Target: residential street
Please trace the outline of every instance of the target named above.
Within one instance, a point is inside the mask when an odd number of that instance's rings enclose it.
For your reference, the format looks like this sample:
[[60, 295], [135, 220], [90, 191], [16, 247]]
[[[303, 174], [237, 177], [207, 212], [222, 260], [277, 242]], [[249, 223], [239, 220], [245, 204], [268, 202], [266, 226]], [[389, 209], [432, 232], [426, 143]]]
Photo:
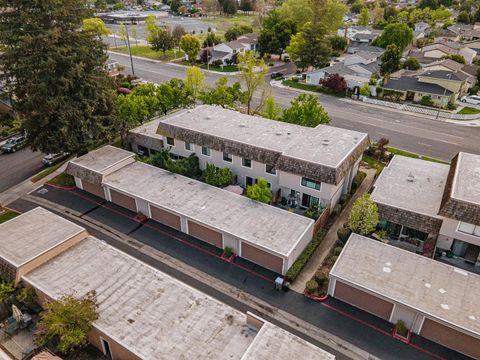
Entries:
[[30, 149], [26, 148], [14, 153], [8, 154], [0, 154], [0, 193], [42, 170], [43, 166], [41, 161], [44, 155], [39, 152], [32, 152]]
[[[464, 151], [478, 153], [480, 149], [480, 128], [456, 125], [445, 122], [398, 112], [387, 109], [380, 109], [364, 105], [348, 100], [320, 94], [319, 100], [331, 116], [333, 125], [344, 128], [367, 132], [374, 141], [382, 137], [389, 138], [391, 145], [399, 148], [448, 161], [459, 151]], [[184, 79], [185, 67], [143, 59], [135, 58], [134, 62], [135, 74], [145, 80], [156, 82], [163, 82], [175, 77]], [[299, 93], [294, 90], [273, 87], [272, 91], [277, 102], [283, 106], [288, 106], [289, 102]], [[123, 55], [110, 53], [110, 57], [126, 67], [125, 72], [130, 73], [129, 57]], [[206, 85], [212, 85], [221, 75], [206, 72]], [[236, 81], [235, 77], [231, 76], [230, 81]], [[284, 71], [281, 68], [274, 71]]]

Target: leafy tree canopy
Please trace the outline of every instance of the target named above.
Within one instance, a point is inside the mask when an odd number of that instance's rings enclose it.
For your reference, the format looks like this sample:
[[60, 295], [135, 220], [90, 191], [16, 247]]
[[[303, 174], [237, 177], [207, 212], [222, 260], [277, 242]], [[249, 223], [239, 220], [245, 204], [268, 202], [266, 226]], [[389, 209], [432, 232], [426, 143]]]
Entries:
[[375, 45], [385, 48], [389, 45], [394, 44], [402, 52], [413, 40], [413, 32], [411, 28], [407, 24], [403, 23], [393, 23], [387, 25], [382, 33], [374, 42]]
[[353, 232], [362, 235], [368, 235], [372, 233], [375, 229], [379, 221], [378, 207], [376, 203], [371, 199], [369, 194], [365, 194], [356, 200], [353, 205], [349, 215], [348, 224], [348, 228]]
[[253, 185], [247, 187], [247, 195], [250, 199], [258, 201], [264, 203], [268, 203], [270, 202], [272, 198], [272, 194], [270, 189], [268, 186], [267, 181], [263, 178], [259, 178], [257, 183]]
[[274, 54], [281, 55], [289, 44], [291, 36], [296, 32], [296, 26], [292, 21], [283, 19], [278, 12], [274, 10], [267, 15], [263, 21], [263, 26], [258, 41], [259, 50], [263, 54]]
[[394, 44], [390, 44], [392, 45], [388, 45], [384, 53], [381, 58], [380, 70], [382, 74], [390, 74], [400, 69], [401, 63], [400, 65], [401, 54], [400, 49]]
[[330, 124], [330, 118], [328, 114], [320, 104], [317, 97], [311, 94], [300, 94], [290, 102], [290, 107], [284, 110], [283, 114], [282, 121], [299, 125], [310, 127], [315, 127], [321, 124]]
[[201, 44], [199, 40], [196, 36], [188, 34], [186, 34], [181, 37], [179, 44], [180, 48], [184, 51], [187, 56], [189, 61], [192, 63], [194, 63], [199, 53], [201, 48]]

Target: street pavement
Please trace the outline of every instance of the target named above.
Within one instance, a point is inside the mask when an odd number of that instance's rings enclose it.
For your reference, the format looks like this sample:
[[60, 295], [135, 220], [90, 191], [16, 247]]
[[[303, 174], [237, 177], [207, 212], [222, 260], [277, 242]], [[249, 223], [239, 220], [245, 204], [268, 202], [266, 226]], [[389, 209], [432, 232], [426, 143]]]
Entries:
[[11, 187], [32, 176], [43, 169], [43, 166], [41, 161], [44, 155], [39, 152], [34, 152], [27, 148], [25, 148], [14, 153], [0, 154], [0, 193]]
[[[279, 312], [287, 313], [301, 321], [318, 328], [317, 333], [330, 334], [330, 337], [337, 338], [354, 346], [380, 359], [438, 359], [465, 360], [464, 356], [417, 336], [413, 336], [412, 345], [407, 345], [391, 337], [391, 324], [383, 320], [335, 299], [330, 299], [322, 303], [311, 300], [294, 291], [274, 291], [273, 286], [274, 273], [242, 259], [238, 259], [233, 263], [220, 259], [218, 250], [187, 235], [150, 220], [144, 224], [132, 220], [136, 214], [80, 190], [66, 191], [47, 186], [34, 192], [27, 200], [21, 199], [9, 205], [14, 209], [25, 211], [35, 206], [31, 201], [38, 201], [45, 206], [54, 208], [54, 203], [67, 210], [60, 215], [68, 215], [74, 221], [82, 221], [82, 226], [89, 222], [102, 225], [101, 233], [97, 236], [98, 230], [93, 229], [92, 234], [163, 271], [165, 271], [165, 264], [152, 258], [155, 253], [164, 254], [192, 267], [198, 272], [205, 273], [215, 281], [199, 282], [200, 277], [196, 272], [171, 273], [171, 268], [166, 271], [188, 284], [242, 311], [251, 310], [250, 304], [266, 303], [255, 310], [265, 317], [278, 319]], [[242, 291], [236, 296], [229, 296], [216, 290], [221, 282]], [[321, 347], [336, 354], [338, 359], [346, 359], [345, 355], [336, 352], [301, 332], [297, 334]], [[128, 235], [130, 240], [120, 245], [111, 239], [110, 235], [116, 232]], [[149, 247], [139, 254], [140, 246], [133, 244], [133, 238], [136, 243]], [[338, 348], [342, 345], [332, 341], [332, 347]], [[78, 217], [71, 215], [77, 213]]]
[[[480, 128], [461, 126], [443, 121], [389, 110], [366, 106], [361, 103], [325, 95], [319, 95], [319, 101], [330, 115], [334, 126], [365, 132], [374, 140], [384, 137], [390, 139], [390, 145], [409, 151], [448, 161], [459, 151], [480, 153]], [[159, 83], [167, 81], [172, 78], [185, 78], [185, 67], [179, 65], [159, 62], [146, 59], [134, 58], [134, 64], [135, 74], [145, 80]], [[277, 103], [284, 107], [288, 106], [291, 100], [299, 94], [296, 90], [273, 87], [271, 89]], [[131, 73], [128, 56], [110, 52], [110, 57], [126, 67], [125, 72]], [[221, 75], [206, 72], [206, 85], [212, 85]], [[237, 77], [229, 76], [229, 82], [239, 81]], [[284, 72], [282, 68], [274, 70]]]

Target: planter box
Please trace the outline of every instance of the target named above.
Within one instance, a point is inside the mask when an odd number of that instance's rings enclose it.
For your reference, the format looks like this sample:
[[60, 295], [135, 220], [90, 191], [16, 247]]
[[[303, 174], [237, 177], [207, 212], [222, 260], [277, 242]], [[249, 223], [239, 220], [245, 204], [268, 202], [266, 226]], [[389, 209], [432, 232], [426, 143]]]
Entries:
[[392, 336], [396, 339], [397, 339], [407, 344], [409, 344], [411, 339], [411, 332], [409, 329], [406, 336], [400, 335], [402, 334], [397, 333], [397, 325], [395, 325], [393, 329]]

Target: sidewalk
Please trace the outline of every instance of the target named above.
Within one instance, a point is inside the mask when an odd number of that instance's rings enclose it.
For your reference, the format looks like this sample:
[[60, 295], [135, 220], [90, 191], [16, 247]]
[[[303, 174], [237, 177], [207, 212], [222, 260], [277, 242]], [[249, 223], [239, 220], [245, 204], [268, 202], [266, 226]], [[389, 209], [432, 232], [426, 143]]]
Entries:
[[375, 169], [361, 169], [367, 173], [367, 175], [355, 193], [350, 199], [347, 206], [342, 211], [330, 228], [323, 240], [309, 261], [298, 276], [296, 280], [291, 285], [291, 289], [302, 294], [304, 291], [306, 282], [310, 280], [321, 265], [328, 254], [337, 241], [337, 230], [342, 227], [344, 223], [348, 220], [349, 213], [354, 201], [365, 193], [370, 187], [373, 182], [376, 171]]

